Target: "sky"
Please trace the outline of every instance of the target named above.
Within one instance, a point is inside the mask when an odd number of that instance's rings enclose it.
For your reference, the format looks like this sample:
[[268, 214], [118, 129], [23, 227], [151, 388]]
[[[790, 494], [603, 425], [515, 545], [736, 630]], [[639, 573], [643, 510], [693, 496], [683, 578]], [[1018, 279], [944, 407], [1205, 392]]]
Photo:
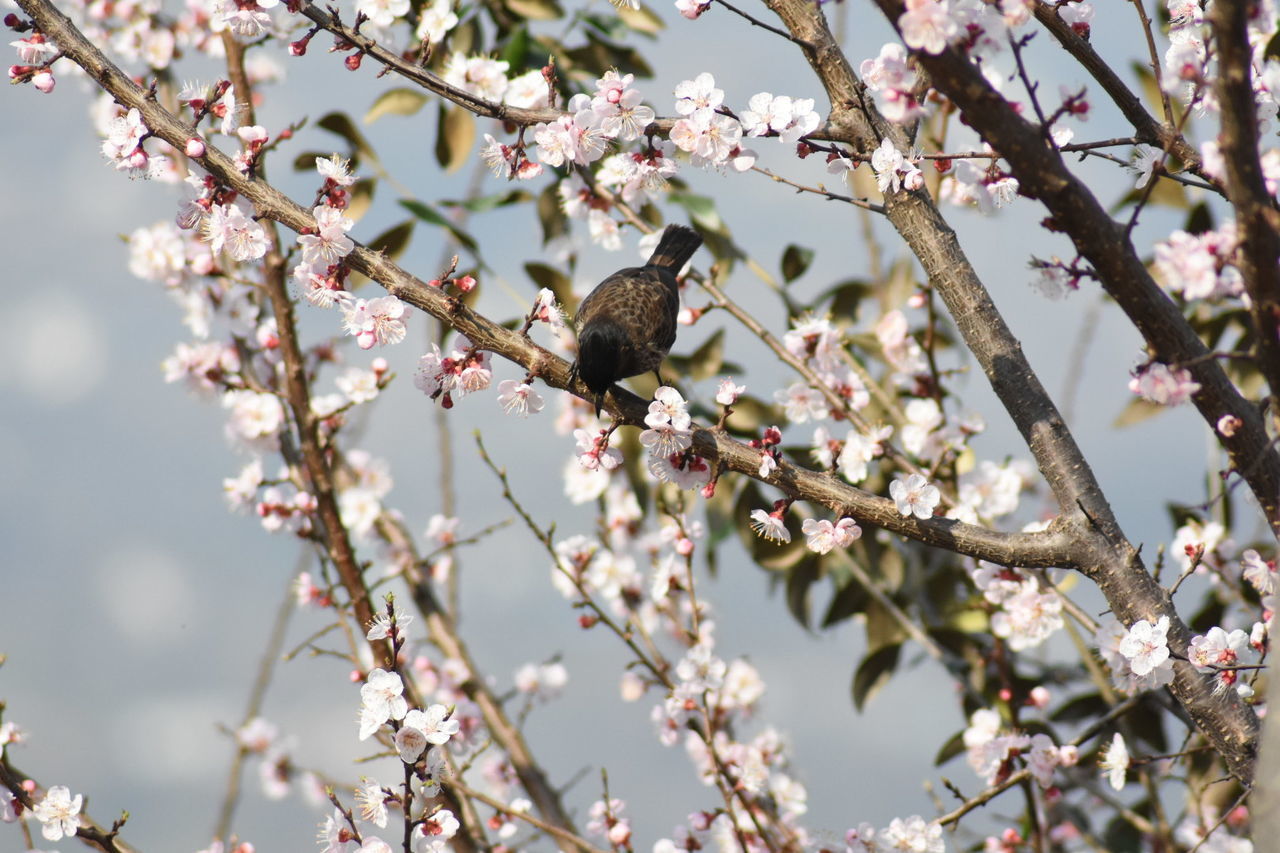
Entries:
[[[102, 161], [88, 118], [86, 88], [64, 74], [54, 95], [0, 86], [0, 155], [9, 166], [0, 220], [6, 334], [0, 338], [0, 652], [0, 701], [31, 736], [11, 760], [46, 785], [68, 784], [100, 822], [128, 809], [127, 840], [146, 850], [196, 850], [208, 845], [233, 749], [223, 731], [239, 722], [279, 604], [306, 553], [292, 540], [263, 533], [254, 519], [227, 512], [220, 484], [243, 464], [223, 436], [222, 411], [164, 383], [159, 364], [185, 336], [177, 309], [156, 286], [129, 276], [123, 234], [173, 215], [173, 188], [121, 179]], [[798, 776], [810, 789], [809, 827], [833, 831], [933, 810], [922, 781], [937, 778], [932, 755], [964, 722], [946, 677], [926, 659], [903, 672], [859, 714], [849, 700], [850, 679], [863, 645], [859, 625], [807, 631], [788, 616], [780, 592], [731, 540], [700, 592], [717, 606], [719, 644], [726, 655], [747, 655], [769, 686], [759, 718], [789, 734]], [[714, 796], [697, 782], [681, 750], [655, 748], [646, 702], [626, 706], [617, 697], [624, 652], [602, 632], [583, 634], [574, 611], [549, 585], [549, 564], [536, 543], [515, 525], [459, 553], [465, 633], [480, 664], [503, 686], [520, 664], [561, 655], [571, 677], [563, 698], [529, 720], [529, 741], [556, 780], [580, 777], [566, 796], [580, 816], [598, 795], [597, 768], [608, 766], [612, 793], [628, 800], [642, 850]], [[1206, 440], [1193, 411], [1182, 409], [1122, 431], [1110, 425], [1127, 400], [1127, 373], [1139, 359], [1138, 339], [1109, 304], [1095, 322], [1096, 292], [1049, 304], [1029, 286], [1028, 255], [1068, 251], [1036, 229], [1043, 210], [1023, 200], [991, 219], [950, 210], [946, 213], [1047, 387], [1059, 393], [1081, 328], [1094, 330], [1071, 425], [1130, 538], [1152, 549], [1171, 538], [1164, 501], [1201, 501]], [[591, 530], [590, 514], [560, 499], [560, 471], [572, 448], [547, 417], [504, 419], [492, 398], [463, 400], [449, 415], [463, 535], [512, 516], [473, 449], [475, 429], [544, 525], [556, 521], [560, 535]], [[815, 264], [797, 286], [810, 295], [867, 267], [851, 210], [792, 192], [759, 176], [728, 177], [685, 170], [694, 190], [715, 197], [740, 242], [774, 270], [786, 244], [816, 248]], [[710, 69], [736, 104], [763, 90], [822, 98], [802, 59], [790, 46], [721, 12], [691, 25], [660, 9], [671, 28], [657, 47], [656, 78], [640, 85], [663, 115], [674, 83]], [[379, 402], [359, 445], [391, 460], [396, 484], [388, 499], [417, 532], [444, 506], [438, 483], [440, 443], [433, 406], [408, 380], [427, 337], [420, 315], [406, 344], [380, 353], [401, 376]], [[355, 781], [357, 691], [339, 662], [301, 655], [278, 666], [263, 711], [295, 740], [298, 763]], [[358, 117], [391, 82], [367, 67], [352, 75], [321, 49], [290, 63], [286, 83], [270, 91], [260, 121], [271, 129], [341, 107]], [[527, 211], [497, 211], [471, 223], [495, 269], [481, 284], [481, 310], [500, 319], [521, 312], [535, 292], [520, 265], [545, 258]], [[362, 126], [407, 191], [428, 199], [463, 195], [470, 168], [443, 177], [431, 162], [432, 110]], [[306, 849], [323, 814], [297, 797], [267, 804], [250, 772], [236, 827], [260, 849]], [[972, 365], [964, 400], [990, 424], [977, 446], [984, 458], [1030, 457]], [[755, 339], [730, 327], [728, 350], [760, 388], [774, 387], [786, 377]], [[766, 286], [740, 266], [729, 283], [729, 292], [779, 334], [786, 324]], [[850, 56], [874, 56], [887, 30], [867, 4], [848, 3]], [[385, 185], [352, 236], [365, 240], [405, 217], [393, 187]], [[401, 264], [422, 278], [434, 277], [443, 245], [439, 234], [420, 228]], [[578, 267], [583, 289], [633, 259], [633, 242], [619, 255], [588, 248]], [[763, 162], [805, 181], [828, 180], [817, 163], [798, 164], [762, 145]], [[286, 173], [283, 157], [272, 174], [296, 200], [310, 197], [316, 177]], [[298, 312], [306, 340], [333, 334], [332, 316], [304, 307]], [[682, 333], [675, 352], [688, 353], [730, 319], [719, 316]], [[288, 648], [324, 625], [315, 613], [291, 617]], [[1080, 138], [1105, 138], [1118, 128], [1102, 104]], [[308, 127], [289, 152], [331, 149], [334, 138]], [[1098, 10], [1099, 50], [1119, 57], [1128, 44], [1105, 36], [1108, 10]], [[1140, 243], [1174, 220], [1154, 209], [1138, 230]], [[1110, 167], [1091, 173], [1118, 192], [1129, 178]], [[0, 851], [20, 848], [12, 828], [0, 827]], [[977, 789], [967, 770], [954, 764], [940, 771]], [[877, 229], [893, 258], [906, 251], [883, 228]], [[496, 368], [494, 382], [519, 375], [507, 364]], [[1040, 54], [1047, 69], [1058, 67], [1051, 47]], [[713, 382], [694, 389], [709, 399]]]

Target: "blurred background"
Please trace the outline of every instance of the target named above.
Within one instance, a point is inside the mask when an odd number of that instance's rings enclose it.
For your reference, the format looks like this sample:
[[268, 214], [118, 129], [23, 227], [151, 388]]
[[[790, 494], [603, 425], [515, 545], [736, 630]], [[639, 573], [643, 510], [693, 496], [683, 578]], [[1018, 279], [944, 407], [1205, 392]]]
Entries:
[[[256, 519], [227, 512], [221, 484], [245, 463], [223, 439], [223, 411], [163, 382], [160, 363], [186, 335], [178, 309], [157, 286], [130, 276], [122, 234], [173, 217], [175, 187], [122, 179], [102, 160], [87, 112], [93, 93], [64, 70], [52, 96], [25, 86], [0, 88], [0, 158], [8, 164], [0, 226], [5, 265], [0, 356], [0, 649], [0, 700], [29, 738], [10, 758], [44, 785], [67, 785], [103, 823], [129, 810], [125, 839], [146, 850], [195, 850], [208, 846], [235, 744], [220, 730], [238, 725], [278, 607], [308, 552], [288, 536], [265, 534]], [[859, 822], [935, 812], [924, 783], [944, 773], [973, 793], [978, 783], [959, 762], [936, 771], [933, 754], [965, 721], [946, 674], [922, 655], [858, 714], [849, 696], [863, 630], [848, 621], [831, 630], [806, 630], [788, 614], [780, 591], [731, 538], [698, 593], [716, 607], [720, 654], [748, 656], [769, 686], [757, 721], [783, 730], [794, 749], [795, 776], [809, 788], [808, 828], [840, 834]], [[505, 690], [519, 665], [560, 655], [570, 678], [561, 700], [534, 713], [527, 726], [531, 747], [556, 781], [581, 819], [599, 793], [598, 768], [608, 767], [612, 795], [628, 800], [637, 849], [645, 850], [696, 809], [715, 806], [679, 748], [659, 748], [648, 719], [654, 696], [628, 706], [617, 695], [624, 650], [610, 635], [580, 630], [576, 613], [551, 586], [549, 560], [518, 523], [458, 552], [464, 633], [480, 666]], [[1140, 360], [1138, 336], [1088, 286], [1062, 303], [1048, 302], [1030, 286], [1029, 256], [1071, 255], [1066, 242], [1037, 228], [1043, 209], [1022, 199], [992, 218], [948, 207], [947, 214], [1048, 389], [1061, 394], [1082, 329], [1091, 335], [1070, 422], [1129, 537], [1149, 554], [1173, 536], [1165, 503], [1203, 501], [1207, 435], [1189, 406], [1119, 431], [1110, 426], [1129, 399], [1128, 372]], [[535, 517], [562, 537], [592, 530], [593, 512], [562, 499], [561, 472], [573, 445], [552, 428], [559, 392], [549, 391], [547, 411], [524, 421], [503, 416], [493, 392], [465, 398], [449, 414], [461, 537], [513, 516], [474, 450], [476, 429]], [[708, 70], [739, 109], [758, 90], [826, 101], [798, 50], [718, 8], [692, 23], [663, 3], [654, 8], [669, 26], [656, 41], [634, 38], [656, 75], [637, 84], [660, 115], [670, 115], [674, 84]], [[714, 197], [739, 243], [773, 273], [788, 243], [815, 249], [815, 263], [794, 286], [805, 297], [866, 270], [866, 251], [853, 209], [794, 192], [759, 175], [722, 175], [684, 168], [692, 191]], [[442, 509], [440, 439], [433, 405], [410, 381], [427, 339], [427, 319], [416, 313], [409, 341], [391, 349], [344, 352], [351, 365], [384, 356], [400, 376], [375, 404], [358, 446], [390, 461], [396, 487], [386, 499], [418, 533]], [[360, 696], [339, 661], [303, 655], [278, 666], [262, 712], [293, 740], [296, 763], [354, 782], [362, 772], [355, 720]], [[270, 131], [341, 108], [358, 118], [394, 79], [376, 77], [373, 63], [348, 73], [320, 36], [306, 57], [287, 59], [284, 83], [267, 88], [258, 121]], [[524, 313], [537, 289], [521, 269], [527, 260], [554, 264], [526, 205], [479, 214], [468, 223], [494, 270], [481, 278], [479, 310], [498, 320]], [[472, 165], [447, 175], [434, 163], [435, 111], [431, 107], [412, 117], [388, 116], [362, 128], [406, 195], [432, 200], [465, 196]], [[279, 803], [263, 799], [251, 764], [235, 830], [261, 850], [307, 849], [324, 814], [295, 795]], [[726, 324], [727, 357], [747, 367], [746, 384], [762, 397], [790, 380], [762, 345], [717, 312], [681, 334], [675, 352], [686, 355]], [[989, 430], [974, 443], [982, 459], [1031, 458], [978, 371], [959, 381], [967, 408], [983, 414]], [[870, 3], [829, 4], [854, 63], [877, 54], [890, 32]], [[305, 204], [319, 180], [286, 167], [300, 152], [341, 150], [340, 140], [310, 125], [269, 165], [275, 184]], [[1099, 3], [1093, 43], [1119, 69], [1129, 69], [1131, 13]], [[728, 292], [780, 335], [788, 321], [764, 283], [740, 264]], [[638, 256], [632, 231], [617, 254], [582, 244], [577, 284], [582, 291]], [[444, 232], [419, 226], [400, 264], [425, 280], [438, 275]], [[800, 163], [773, 140], [756, 141], [762, 164], [803, 183], [832, 182], [816, 159]], [[1031, 49], [1046, 92], [1086, 83], [1042, 34]], [[351, 236], [364, 241], [407, 217], [385, 181]], [[1105, 201], [1119, 200], [1134, 178], [1113, 164], [1084, 165]], [[1125, 130], [1099, 94], [1077, 140], [1122, 136]], [[1142, 248], [1177, 226], [1182, 213], [1151, 207], [1135, 233]], [[336, 315], [304, 306], [298, 312], [305, 341], [336, 335]], [[327, 621], [313, 612], [294, 614], [285, 647], [292, 648]], [[888, 261], [907, 254], [888, 229], [876, 224]], [[0, 851], [23, 849], [15, 829], [0, 826]], [[494, 382], [521, 374], [509, 364], [495, 364]], [[1097, 614], [1100, 598], [1081, 588], [1078, 600]], [[715, 380], [685, 390], [709, 401]], [[811, 428], [790, 430], [788, 443], [807, 443]], [[875, 315], [858, 318], [856, 331], [870, 331]], [[508, 186], [486, 175], [488, 194]]]

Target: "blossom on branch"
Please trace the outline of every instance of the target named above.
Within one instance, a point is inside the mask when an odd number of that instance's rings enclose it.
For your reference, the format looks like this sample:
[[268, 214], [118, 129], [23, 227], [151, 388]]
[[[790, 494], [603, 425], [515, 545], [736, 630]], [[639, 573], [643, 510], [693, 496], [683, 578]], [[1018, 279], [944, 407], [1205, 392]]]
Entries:
[[53, 841], [61, 840], [65, 836], [70, 837], [75, 836], [81, 820], [79, 815], [83, 802], [83, 796], [78, 794], [73, 799], [67, 786], [58, 785], [48, 789], [44, 797], [34, 807], [33, 814], [41, 824], [41, 833], [45, 839]]
[[890, 485], [890, 493], [895, 502], [898, 512], [904, 516], [915, 515], [917, 519], [926, 520], [932, 517], [935, 507], [939, 504], [941, 497], [939, 489], [928, 482], [923, 475], [916, 473], [906, 478], [897, 478]]

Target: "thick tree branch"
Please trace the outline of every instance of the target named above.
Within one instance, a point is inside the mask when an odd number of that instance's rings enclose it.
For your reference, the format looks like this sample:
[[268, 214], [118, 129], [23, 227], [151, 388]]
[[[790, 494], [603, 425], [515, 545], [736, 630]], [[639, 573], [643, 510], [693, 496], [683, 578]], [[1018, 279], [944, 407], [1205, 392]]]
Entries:
[[[955, 235], [926, 193], [901, 191], [886, 197], [886, 216], [915, 253], [1004, 406], [1022, 434], [1056, 496], [1074, 543], [1076, 565], [1097, 583], [1117, 617], [1126, 623], [1170, 617], [1170, 647], [1181, 654], [1191, 636], [1165, 591], [1153, 579], [1120, 528], [1084, 456], [964, 254]], [[868, 149], [887, 136], [905, 149], [903, 131], [882, 120], [829, 30], [820, 6], [801, 0], [765, 0], [793, 34], [809, 45], [804, 51], [832, 101], [831, 126], [845, 131]], [[965, 109], [965, 119], [1012, 162], [1026, 157], [1051, 155], [1057, 166], [1051, 186], [1058, 193], [1075, 181], [1062, 164], [1060, 156], [1047, 148], [1038, 132], [1017, 117], [963, 57], [947, 54], [942, 57], [918, 56], [938, 87]], [[1173, 691], [1237, 777], [1251, 779], [1258, 725], [1256, 715], [1236, 695], [1215, 695], [1212, 683], [1184, 662], [1176, 665]], [[1085, 231], [1090, 237], [1092, 254], [1112, 262], [1121, 240], [1118, 228], [1095, 202], [1059, 222]], [[1233, 401], [1251, 421], [1251, 442], [1236, 446], [1242, 460], [1254, 461], [1267, 452], [1260, 418], [1218, 369], [1213, 393], [1200, 395], [1218, 403], [1220, 395]], [[1158, 315], [1182, 349], [1201, 351], [1205, 349], [1134, 257], [1138, 272], [1151, 286], [1141, 294], [1148, 300], [1162, 299], [1173, 315]], [[1003, 142], [1005, 125], [1015, 121], [1030, 130], [1018, 137], [1014, 157]], [[903, 9], [892, 0], [876, 0], [893, 22]], [[952, 92], [960, 80], [968, 87], [962, 97]], [[1272, 507], [1279, 494], [1269, 492]]]
[[[1244, 425], [1231, 436], [1218, 435], [1235, 471], [1249, 483], [1274, 534], [1280, 535], [1280, 457], [1270, 445], [1259, 411], [1237, 391], [1218, 362], [1203, 357], [1209, 352], [1173, 302], [1154, 281], [1120, 225], [1114, 221], [1085, 184], [1067, 168], [1059, 152], [1045, 142], [1042, 129], [1024, 120], [987, 82], [963, 54], [951, 47], [939, 54], [914, 53], [933, 78], [935, 86], [962, 109], [966, 122], [1007, 159], [1023, 193], [1040, 200], [1053, 215], [1054, 225], [1072, 239], [1077, 251], [1092, 264], [1102, 284], [1142, 334], [1154, 358], [1168, 364], [1186, 364], [1201, 388], [1192, 399], [1211, 429], [1225, 415], [1235, 415]], [[899, 0], [876, 0], [888, 18], [895, 23], [905, 8]]]
[[1223, 189], [1217, 182], [1203, 172], [1199, 154], [1173, 125], [1157, 121], [1145, 108], [1140, 98], [1130, 90], [1108, 63], [1096, 52], [1091, 44], [1079, 35], [1058, 15], [1056, 5], [1044, 0], [1036, 0], [1034, 11], [1038, 20], [1102, 87], [1134, 129], [1139, 140], [1166, 150], [1175, 156], [1191, 171], [1208, 181], [1216, 192], [1222, 193]]
[[[697, 430], [694, 447], [699, 454], [734, 470], [780, 488], [793, 498], [814, 502], [909, 538], [997, 564], [1033, 568], [1076, 567], [1067, 536], [1057, 527], [1038, 534], [1002, 533], [948, 519], [919, 520], [900, 516], [892, 500], [865, 492], [828, 475], [784, 463], [768, 478], [758, 478], [759, 452], [715, 430]], [[550, 387], [565, 389], [586, 400], [595, 399], [584, 384], [570, 382], [570, 364], [523, 336], [496, 323], [402, 270], [384, 256], [359, 245], [345, 259], [351, 268], [382, 284], [389, 293], [439, 318], [467, 336], [476, 345], [533, 371]], [[66, 17], [46, 0], [21, 0], [22, 7], [86, 72], [123, 105], [139, 109], [149, 130], [180, 149], [196, 130], [164, 109], [83, 37]], [[278, 222], [300, 233], [317, 228], [311, 213], [264, 182], [243, 176], [228, 156], [210, 144], [200, 163], [206, 170], [254, 204], [259, 215]], [[606, 399], [610, 411], [622, 424], [642, 425], [648, 403], [617, 387]]]
[[1214, 30], [1219, 61], [1217, 86], [1222, 118], [1222, 131], [1219, 140], [1226, 167], [1229, 198], [1235, 210], [1239, 249], [1238, 262], [1250, 301], [1249, 309], [1256, 329], [1254, 343], [1255, 359], [1270, 387], [1273, 398], [1280, 393], [1280, 223], [1280, 217], [1264, 179], [1258, 149], [1258, 119], [1252, 81], [1252, 55], [1247, 32], [1251, 3], [1215, 3], [1209, 14]]

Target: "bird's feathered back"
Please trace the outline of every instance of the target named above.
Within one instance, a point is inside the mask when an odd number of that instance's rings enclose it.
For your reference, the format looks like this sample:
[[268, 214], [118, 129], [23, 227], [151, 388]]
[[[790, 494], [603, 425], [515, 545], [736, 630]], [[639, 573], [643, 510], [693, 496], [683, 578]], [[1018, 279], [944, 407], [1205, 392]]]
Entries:
[[622, 269], [602, 281], [580, 304], [576, 317], [578, 332], [578, 356], [574, 368], [576, 373], [596, 396], [598, 408], [609, 387], [618, 380], [657, 369], [674, 343], [679, 300], [676, 275], [702, 243], [701, 237], [689, 227], [669, 224], [645, 266]]

